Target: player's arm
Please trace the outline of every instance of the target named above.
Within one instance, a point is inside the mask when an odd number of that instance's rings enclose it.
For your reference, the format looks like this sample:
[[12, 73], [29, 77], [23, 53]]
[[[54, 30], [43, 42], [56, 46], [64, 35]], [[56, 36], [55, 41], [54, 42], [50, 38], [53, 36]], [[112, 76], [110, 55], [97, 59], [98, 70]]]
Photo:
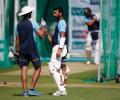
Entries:
[[44, 29], [41, 30], [48, 36], [48, 39], [51, 45], [53, 45], [52, 42], [52, 37], [49, 32], [48, 32], [46, 23], [44, 19], [42, 17], [41, 21], [41, 25], [42, 25]]
[[47, 26], [45, 20], [42, 18], [40, 22], [41, 28], [40, 28], [36, 31], [38, 35], [42, 38], [44, 37], [44, 33], [48, 32], [47, 31]]
[[61, 32], [60, 34], [62, 35], [60, 35], [61, 39], [60, 37], [59, 49], [62, 50], [64, 46], [65, 42], [65, 38], [66, 40], [65, 36], [65, 32]]
[[20, 48], [19, 41], [19, 36], [18, 35], [16, 36], [15, 47], [16, 53], [19, 53]]
[[36, 30], [37, 35], [41, 37], [42, 39], [44, 37], [45, 29], [45, 27], [43, 27]]
[[89, 26], [91, 26], [95, 23], [96, 19], [97, 18], [92, 18], [94, 19], [90, 20], [87, 22], [85, 23]]
[[16, 35], [15, 40], [15, 52], [18, 53], [19, 53], [20, 49], [20, 45], [18, 32], [17, 31], [17, 27], [15, 30], [15, 37]]
[[52, 37], [49, 33], [47, 36], [48, 36], [48, 39], [51, 45], [53, 45], [52, 41]]
[[59, 48], [56, 55], [58, 56], [56, 57], [60, 57], [64, 47], [66, 38], [65, 36], [66, 30], [66, 22], [65, 21], [61, 21], [58, 25], [58, 29], [60, 33], [60, 37]]
[[48, 37], [48, 39], [51, 45], [53, 45], [52, 42], [52, 37], [49, 33], [49, 32], [46, 31], [46, 27], [43, 27], [39, 29], [35, 32], [42, 38], [44, 37], [44, 35], [45, 33]]
[[42, 38], [44, 37], [44, 34], [46, 30], [46, 26], [41, 24], [40, 22], [41, 27], [39, 26], [37, 22], [32, 21], [33, 28], [37, 35]]
[[58, 50], [56, 55], [58, 56], [56, 57], [60, 57], [65, 44], [65, 40], [66, 40], [65, 36], [65, 32], [61, 32], [61, 34], [59, 46]]
[[62, 50], [65, 44], [66, 36], [65, 38], [66, 30], [66, 22], [64, 20], [62, 21], [58, 24], [58, 29], [60, 33], [60, 40], [59, 44], [59, 48], [62, 52]]

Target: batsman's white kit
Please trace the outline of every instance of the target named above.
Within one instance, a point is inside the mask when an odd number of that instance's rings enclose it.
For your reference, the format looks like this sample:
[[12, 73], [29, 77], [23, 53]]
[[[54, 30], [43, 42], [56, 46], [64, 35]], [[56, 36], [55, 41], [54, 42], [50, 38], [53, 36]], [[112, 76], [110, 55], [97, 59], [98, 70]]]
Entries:
[[[61, 66], [61, 61], [62, 57], [66, 55], [67, 54], [67, 50], [66, 45], [64, 46], [61, 57], [57, 57], [56, 54], [59, 48], [59, 45], [55, 45], [52, 50], [52, 53], [50, 62], [48, 63], [49, 65], [49, 71], [53, 76], [54, 79], [57, 84], [58, 87], [60, 91], [65, 91], [65, 89], [63, 85], [61, 85], [64, 77], [63, 76], [61, 73], [62, 73], [60, 68]], [[62, 76], [62, 81], [61, 79]]]
[[[94, 62], [95, 64], [99, 64], [100, 60], [102, 47], [102, 43], [99, 42], [101, 42], [100, 38], [101, 40], [100, 36], [96, 41], [95, 49], [94, 58]], [[91, 51], [92, 49], [92, 44], [91, 46], [92, 40], [92, 36], [91, 38], [90, 32], [89, 32], [86, 39], [86, 50]]]

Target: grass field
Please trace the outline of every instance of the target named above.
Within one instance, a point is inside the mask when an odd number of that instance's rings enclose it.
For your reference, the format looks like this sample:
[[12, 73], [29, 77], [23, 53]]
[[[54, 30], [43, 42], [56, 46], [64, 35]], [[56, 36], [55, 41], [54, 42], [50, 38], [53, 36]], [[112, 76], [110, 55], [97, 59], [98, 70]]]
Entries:
[[120, 98], [120, 89], [114, 89], [110, 88], [112, 89], [96, 88], [78, 88], [80, 87], [73, 88], [68, 88], [68, 94], [67, 96], [55, 97], [51, 96], [51, 94], [55, 89], [56, 88], [47, 87], [42, 88], [44, 87], [42, 87], [38, 89], [42, 92], [43, 96], [37, 97], [26, 97], [28, 98], [20, 96], [20, 92], [22, 91], [21, 88], [18, 88], [14, 87], [16, 88], [11, 87], [13, 88], [7, 87], [0, 87], [0, 100], [27, 100], [25, 99], [32, 100], [119, 100]]
[[[38, 91], [40, 91], [43, 95], [39, 97], [23, 97], [20, 95], [22, 92], [21, 84], [20, 80], [20, 76], [18, 75], [4, 75], [0, 74], [0, 100], [27, 100], [25, 99], [32, 100], [120, 100], [120, 83], [116, 84], [114, 80], [112, 81], [105, 82], [101, 83], [93, 81], [94, 82], [85, 82], [85, 80], [89, 80], [97, 78], [96, 77], [97, 71], [95, 70], [93, 71], [85, 72], [81, 73], [77, 73], [75, 74], [69, 75], [68, 79], [68, 89], [67, 87], [68, 94], [67, 96], [55, 97], [54, 98], [51, 94], [56, 90], [56, 86], [51, 76], [41, 76], [36, 87]], [[28, 88], [30, 85], [31, 76], [28, 76]], [[13, 68], [13, 70], [17, 70], [19, 69]], [[12, 69], [8, 70], [7, 71], [12, 71]], [[0, 71], [2, 74], [2, 70]], [[4, 73], [5, 71], [6, 70], [3, 70]]]

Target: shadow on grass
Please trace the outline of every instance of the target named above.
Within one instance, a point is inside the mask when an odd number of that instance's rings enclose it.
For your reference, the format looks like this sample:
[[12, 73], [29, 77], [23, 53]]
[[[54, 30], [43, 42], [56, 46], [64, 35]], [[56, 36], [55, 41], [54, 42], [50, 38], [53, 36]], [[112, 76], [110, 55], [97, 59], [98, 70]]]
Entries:
[[[22, 94], [13, 94], [13, 96], [24, 97]], [[36, 97], [35, 95], [28, 95], [28, 97]], [[37, 95], [37, 97], [41, 96], [46, 95], [44, 94], [39, 94], [41, 95]], [[53, 93], [49, 94], [48, 92], [48, 95], [51, 95]]]
[[52, 95], [54, 93], [51, 92], [46, 95]]
[[21, 96], [22, 98], [22, 94], [13, 94], [13, 96]]

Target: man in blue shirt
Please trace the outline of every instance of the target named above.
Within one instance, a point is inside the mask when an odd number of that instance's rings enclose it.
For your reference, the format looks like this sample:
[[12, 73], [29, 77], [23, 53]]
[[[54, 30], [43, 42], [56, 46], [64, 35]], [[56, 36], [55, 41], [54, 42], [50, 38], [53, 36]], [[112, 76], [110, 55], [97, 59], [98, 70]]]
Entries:
[[59, 7], [56, 7], [54, 10], [54, 15], [57, 19], [57, 23], [55, 29], [54, 35], [53, 35], [52, 39], [50, 38], [51, 41], [53, 46], [52, 52], [51, 59], [49, 63], [49, 70], [51, 74], [52, 74], [55, 81], [57, 85], [58, 89], [54, 94], [53, 92], [53, 96], [60, 96], [67, 95], [66, 89], [64, 85], [64, 79], [63, 75], [64, 77], [61, 67], [61, 63], [63, 59], [61, 59], [67, 55], [67, 46], [66, 48], [67, 44], [67, 28], [65, 20], [63, 18], [63, 8]]
[[[19, 62], [21, 69], [21, 78], [23, 90], [23, 96], [29, 96], [27, 95], [34, 96], [38, 96], [41, 94], [35, 90], [35, 86], [38, 80], [41, 70], [41, 65], [40, 58], [37, 47], [35, 39], [36, 32], [41, 38], [43, 38], [43, 34], [45, 31], [45, 29], [40, 29], [39, 25], [37, 23], [30, 20], [32, 12], [35, 9], [32, 7], [28, 6], [24, 6], [21, 10], [21, 11], [18, 15], [23, 17], [23, 19], [18, 23], [16, 31], [17, 35], [16, 33], [16, 51], [19, 55]], [[29, 90], [27, 90], [27, 66], [28, 66], [30, 61], [31, 61], [33, 65], [35, 70], [33, 74], [32, 79], [31, 85]]]

